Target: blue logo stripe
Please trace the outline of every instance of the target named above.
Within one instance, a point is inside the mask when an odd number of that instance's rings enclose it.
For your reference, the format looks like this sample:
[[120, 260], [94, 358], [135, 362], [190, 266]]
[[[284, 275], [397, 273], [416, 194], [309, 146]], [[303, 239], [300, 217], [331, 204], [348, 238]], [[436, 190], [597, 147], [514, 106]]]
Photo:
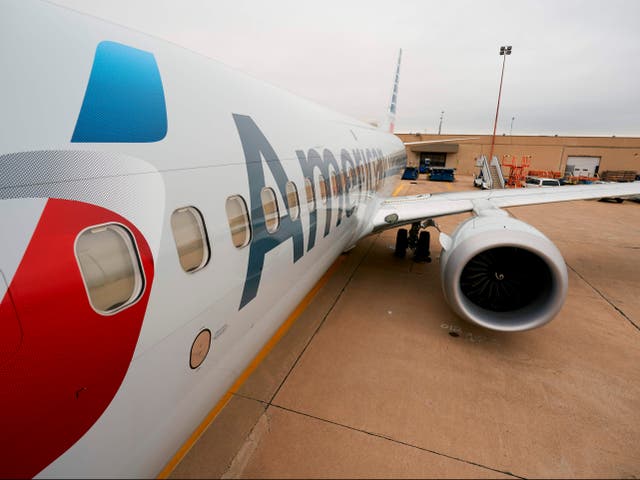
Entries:
[[110, 41], [103, 41], [97, 47], [89, 81], [71, 142], [88, 142], [95, 143], [112, 142], [133, 143], [158, 141], [163, 139], [167, 132], [167, 117], [165, 100], [161, 77], [154, 57], [152, 53]]

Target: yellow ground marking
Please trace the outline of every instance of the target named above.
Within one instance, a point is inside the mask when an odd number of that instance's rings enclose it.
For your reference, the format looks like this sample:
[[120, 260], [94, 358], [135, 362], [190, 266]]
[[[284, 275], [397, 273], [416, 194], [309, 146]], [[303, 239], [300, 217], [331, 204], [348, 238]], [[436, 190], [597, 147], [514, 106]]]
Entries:
[[346, 257], [341, 255], [332, 265], [294, 310], [254, 358], [249, 365], [236, 380], [231, 387], [207, 415], [200, 425], [195, 429], [191, 435], [175, 454], [158, 475], [157, 478], [162, 479], [166, 479], [171, 473], [209, 426], [247, 379], [251, 375], [264, 359], [291, 327], [295, 321], [305, 310], [318, 292], [328, 281], [332, 275], [344, 261]]
[[402, 189], [406, 186], [401, 183], [402, 184], [399, 184], [397, 188], [396, 188], [392, 194], [393, 197], [398, 196], [399, 193], [401, 189]]

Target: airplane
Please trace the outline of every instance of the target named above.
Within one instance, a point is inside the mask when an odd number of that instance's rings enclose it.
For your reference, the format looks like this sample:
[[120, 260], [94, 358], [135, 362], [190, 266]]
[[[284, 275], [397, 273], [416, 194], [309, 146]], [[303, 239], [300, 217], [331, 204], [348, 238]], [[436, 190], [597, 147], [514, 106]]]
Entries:
[[[447, 301], [462, 318], [488, 328], [514, 332], [542, 326], [556, 315], [567, 294], [567, 271], [560, 252], [540, 231], [510, 216], [503, 207], [640, 193], [640, 184], [577, 186], [540, 189], [470, 192], [392, 197], [406, 163], [405, 146], [394, 134], [334, 112], [246, 76], [179, 46], [66, 8], [35, 0], [0, 4], [2, 74], [0, 78], [0, 319], [1, 477], [146, 477], [167, 474], [168, 464], [259, 351], [340, 254], [369, 234], [399, 227], [396, 251], [401, 257], [410, 245], [423, 254], [429, 251], [426, 235], [439, 216], [468, 212], [475, 214], [450, 234], [440, 233], [443, 290]], [[395, 117], [398, 66], [388, 127]]]

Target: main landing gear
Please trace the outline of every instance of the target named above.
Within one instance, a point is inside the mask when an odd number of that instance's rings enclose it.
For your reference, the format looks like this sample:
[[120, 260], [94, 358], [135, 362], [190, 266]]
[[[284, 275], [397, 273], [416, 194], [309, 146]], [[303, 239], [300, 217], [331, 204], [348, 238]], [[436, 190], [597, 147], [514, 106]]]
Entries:
[[421, 228], [425, 228], [420, 222], [412, 223], [411, 229], [409, 230], [402, 228], [397, 231], [395, 250], [394, 255], [399, 258], [405, 258], [407, 248], [411, 248], [414, 252], [413, 260], [416, 262], [431, 262], [430, 249], [430, 232], [425, 230], [420, 231]]

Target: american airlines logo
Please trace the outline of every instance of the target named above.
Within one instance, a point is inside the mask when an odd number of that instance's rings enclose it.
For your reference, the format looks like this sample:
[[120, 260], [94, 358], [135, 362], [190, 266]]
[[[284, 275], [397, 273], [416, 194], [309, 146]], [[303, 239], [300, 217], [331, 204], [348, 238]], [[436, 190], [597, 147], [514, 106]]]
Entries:
[[[244, 152], [250, 190], [251, 216], [253, 239], [250, 245], [249, 261], [240, 306], [240, 310], [257, 296], [266, 254], [290, 238], [293, 243], [293, 263], [297, 262], [305, 253], [302, 224], [299, 217], [294, 220], [289, 216], [282, 217], [280, 228], [275, 232], [271, 233], [267, 231], [264, 213], [261, 207], [261, 191], [266, 187], [264, 169], [265, 163], [272, 174], [282, 198], [286, 198], [286, 185], [289, 180], [277, 155], [267, 139], [250, 116], [233, 114]], [[304, 177], [313, 180], [315, 169], [328, 181], [332, 172], [338, 176], [343, 172], [353, 172], [362, 180], [359, 171], [367, 163], [373, 170], [373, 177], [381, 178], [386, 174], [378, 160], [384, 158], [381, 149], [349, 150], [342, 148], [338, 157], [328, 149], [323, 149], [322, 154], [313, 148], [305, 152], [297, 149], [296, 155]], [[355, 205], [347, 205], [350, 190], [356, 187], [352, 182], [350, 175], [345, 175], [344, 189], [341, 181], [337, 182], [337, 198], [327, 194], [326, 205], [326, 218], [323, 237], [329, 236], [334, 220], [336, 228], [343, 222], [343, 216], [350, 217], [355, 209]], [[306, 248], [307, 252], [314, 248], [317, 232], [318, 208], [309, 211], [309, 235]], [[332, 218], [332, 204], [337, 200], [337, 218]]]

